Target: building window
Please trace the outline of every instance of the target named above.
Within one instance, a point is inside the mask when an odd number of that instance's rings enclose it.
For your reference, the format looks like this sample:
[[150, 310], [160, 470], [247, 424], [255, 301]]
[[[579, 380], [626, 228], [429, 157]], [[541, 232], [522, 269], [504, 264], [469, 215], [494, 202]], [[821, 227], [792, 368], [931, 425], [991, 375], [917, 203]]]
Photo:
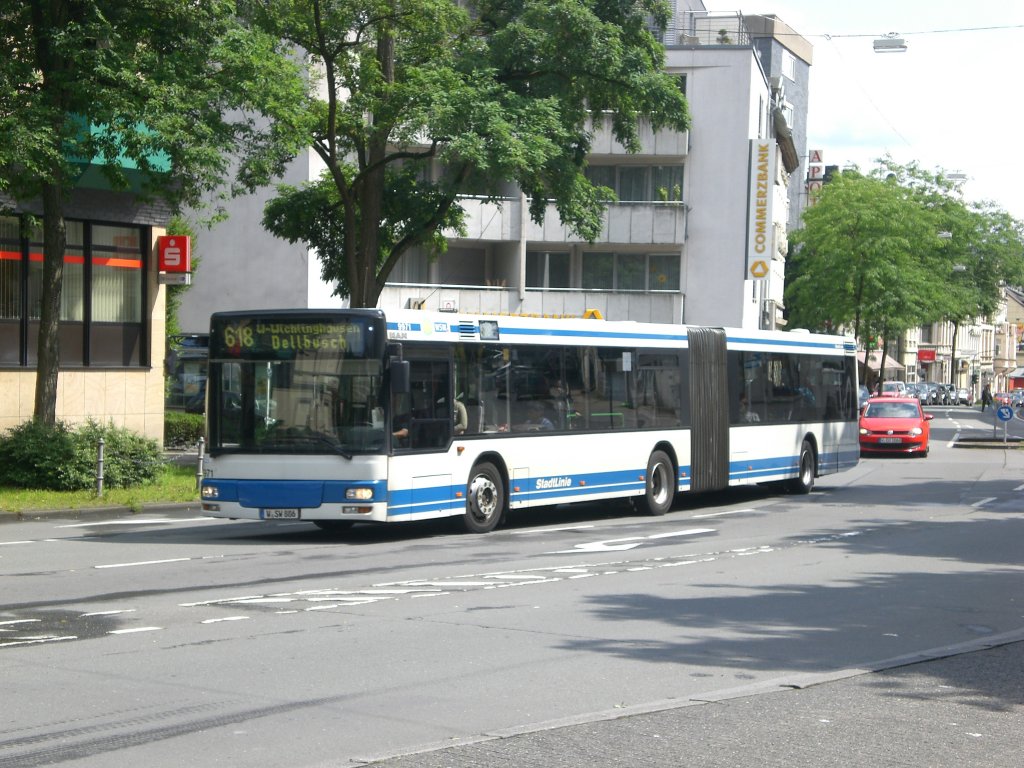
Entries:
[[795, 72], [796, 66], [796, 59], [794, 55], [788, 51], [783, 50], [782, 53], [781, 69], [782, 75], [792, 81], [796, 80]]
[[586, 168], [586, 176], [593, 184], [611, 188], [622, 202], [665, 202], [682, 200], [683, 165], [661, 165], [657, 166], [631, 165], [612, 166], [608, 165], [593, 165]]
[[530, 288], [570, 288], [570, 254], [566, 252], [535, 252], [527, 251], [526, 256], [526, 285]]
[[593, 290], [635, 291], [678, 291], [680, 286], [680, 267], [678, 254], [640, 254], [626, 253], [584, 252], [582, 266], [582, 288]]
[[[148, 365], [144, 341], [145, 267], [149, 234], [145, 227], [106, 225], [67, 220], [59, 321], [60, 361], [62, 366], [111, 366], [126, 367]], [[0, 217], [0, 363], [7, 365], [36, 366], [43, 274], [43, 238], [41, 225], [28, 229], [17, 217]]]
[[614, 290], [614, 263], [615, 257], [614, 253], [593, 252], [583, 253], [582, 274], [582, 288], [593, 290]]

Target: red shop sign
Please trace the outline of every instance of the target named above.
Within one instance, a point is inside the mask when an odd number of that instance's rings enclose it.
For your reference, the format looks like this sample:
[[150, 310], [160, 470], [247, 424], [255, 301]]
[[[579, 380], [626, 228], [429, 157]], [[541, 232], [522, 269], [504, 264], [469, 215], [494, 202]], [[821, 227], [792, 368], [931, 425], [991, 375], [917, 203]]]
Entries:
[[158, 257], [159, 271], [173, 273], [190, 273], [190, 237], [179, 235], [165, 235], [158, 237]]

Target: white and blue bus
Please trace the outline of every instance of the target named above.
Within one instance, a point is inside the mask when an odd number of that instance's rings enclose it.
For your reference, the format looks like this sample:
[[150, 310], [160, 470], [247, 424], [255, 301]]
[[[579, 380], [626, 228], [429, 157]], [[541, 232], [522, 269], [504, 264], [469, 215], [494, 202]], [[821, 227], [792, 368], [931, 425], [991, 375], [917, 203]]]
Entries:
[[797, 493], [809, 493], [816, 477], [849, 469], [859, 462], [856, 351], [851, 338], [798, 332], [773, 332], [600, 320], [342, 309], [336, 310], [279, 310], [215, 313], [211, 319], [207, 397], [209, 456], [200, 494], [205, 515], [256, 520], [305, 519], [329, 531], [362, 521], [391, 522], [458, 516], [470, 532], [488, 532], [516, 509], [626, 497], [654, 516], [668, 512], [677, 493], [714, 491], [744, 484], [775, 483]]

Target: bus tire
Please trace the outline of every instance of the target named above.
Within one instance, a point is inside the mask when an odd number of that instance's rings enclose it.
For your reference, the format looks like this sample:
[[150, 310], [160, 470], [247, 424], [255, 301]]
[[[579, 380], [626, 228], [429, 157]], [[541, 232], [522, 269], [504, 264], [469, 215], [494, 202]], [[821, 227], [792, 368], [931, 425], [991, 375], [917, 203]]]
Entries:
[[495, 466], [488, 462], [482, 462], [474, 467], [470, 474], [470, 478], [467, 484], [467, 493], [466, 510], [462, 519], [466, 531], [472, 533], [485, 533], [494, 529], [501, 520], [504, 514], [507, 495], [501, 474]]
[[326, 532], [335, 533], [343, 532], [348, 530], [354, 525], [354, 521], [344, 520], [313, 520], [314, 524], [321, 530]]
[[798, 473], [797, 477], [789, 481], [787, 487], [791, 493], [800, 494], [809, 494], [813, 488], [816, 471], [816, 464], [814, 451], [809, 441], [804, 440], [801, 446], [798, 465]]
[[642, 509], [648, 514], [654, 516], [664, 515], [671, 507], [674, 499], [675, 489], [675, 473], [674, 466], [669, 456], [662, 451], [656, 449], [650, 456], [645, 477], [645, 491], [642, 503]]

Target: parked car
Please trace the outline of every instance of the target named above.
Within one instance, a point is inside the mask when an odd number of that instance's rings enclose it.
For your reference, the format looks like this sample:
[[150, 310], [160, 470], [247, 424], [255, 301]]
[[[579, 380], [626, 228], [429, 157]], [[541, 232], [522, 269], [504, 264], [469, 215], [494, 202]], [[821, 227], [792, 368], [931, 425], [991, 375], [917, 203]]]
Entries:
[[870, 398], [860, 417], [859, 441], [862, 454], [878, 453], [927, 455], [929, 450], [930, 422], [935, 416], [923, 411], [921, 404], [916, 398], [883, 396]]
[[935, 382], [927, 381], [922, 383], [922, 385], [926, 390], [926, 396], [922, 399], [922, 403], [928, 405], [934, 405], [940, 402], [940, 396], [938, 392], [938, 384]]
[[957, 399], [959, 404], [969, 406], [973, 404], [969, 388], [961, 387], [957, 391]]
[[945, 405], [958, 405], [957, 389], [953, 384], [947, 383], [939, 384], [942, 395], [942, 403]]
[[883, 396], [898, 397], [906, 397], [906, 386], [904, 382], [900, 381], [883, 381], [880, 394]]

